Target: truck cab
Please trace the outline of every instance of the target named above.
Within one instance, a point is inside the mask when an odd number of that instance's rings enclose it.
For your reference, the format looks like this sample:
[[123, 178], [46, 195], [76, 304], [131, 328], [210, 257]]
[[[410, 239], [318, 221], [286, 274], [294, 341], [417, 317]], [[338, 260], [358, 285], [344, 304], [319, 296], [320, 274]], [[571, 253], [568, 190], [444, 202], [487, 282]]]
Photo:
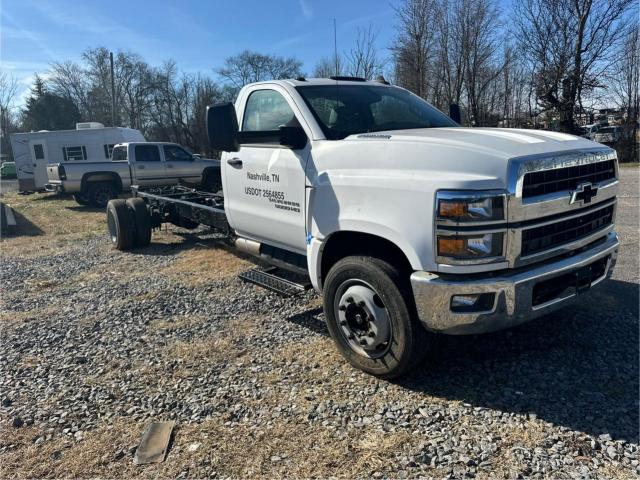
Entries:
[[[222, 151], [221, 164], [224, 193], [224, 214], [237, 248], [304, 271], [314, 288], [322, 295], [328, 329], [344, 358], [360, 369], [385, 378], [401, 375], [421, 360], [438, 334], [478, 334], [510, 327], [569, 304], [611, 275], [619, 244], [614, 229], [618, 172], [616, 153], [612, 149], [580, 137], [555, 132], [494, 128], [464, 128], [417, 96], [396, 86], [350, 78], [269, 81], [243, 87], [235, 103], [209, 107], [207, 120], [211, 147]], [[172, 199], [138, 193], [149, 201], [170, 204]]]

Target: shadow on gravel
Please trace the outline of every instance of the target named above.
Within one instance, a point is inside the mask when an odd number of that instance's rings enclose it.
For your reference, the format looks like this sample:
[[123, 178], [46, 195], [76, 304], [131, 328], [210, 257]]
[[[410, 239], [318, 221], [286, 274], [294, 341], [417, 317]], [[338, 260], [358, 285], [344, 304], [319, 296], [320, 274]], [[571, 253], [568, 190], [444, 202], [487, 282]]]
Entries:
[[105, 212], [105, 208], [97, 207], [86, 206], [76, 205], [78, 206], [66, 207], [65, 208], [65, 209], [70, 211], [77, 212], [88, 212], [103, 213]]
[[13, 211], [16, 223], [15, 227], [12, 231], [10, 235], [11, 237], [22, 236], [37, 236], [44, 235], [43, 230], [29, 220], [23, 215], [15, 209]]
[[67, 200], [71, 198], [72, 198], [72, 196], [67, 194], [63, 194], [51, 193], [52, 194], [44, 195], [34, 199], [35, 202], [45, 202], [52, 201]]
[[438, 350], [421, 370], [397, 383], [406, 388], [436, 396], [465, 402], [475, 407], [487, 407], [505, 412], [528, 413], [549, 422], [593, 435], [609, 434], [613, 438], [638, 443], [639, 342], [638, 337], [638, 284], [611, 280], [580, 303], [510, 330], [478, 336], [444, 337]]
[[287, 318], [286, 320], [308, 329], [313, 332], [327, 336], [329, 336], [329, 333], [327, 329], [326, 324], [323, 320], [317, 317], [323, 313], [322, 306], [304, 311]]

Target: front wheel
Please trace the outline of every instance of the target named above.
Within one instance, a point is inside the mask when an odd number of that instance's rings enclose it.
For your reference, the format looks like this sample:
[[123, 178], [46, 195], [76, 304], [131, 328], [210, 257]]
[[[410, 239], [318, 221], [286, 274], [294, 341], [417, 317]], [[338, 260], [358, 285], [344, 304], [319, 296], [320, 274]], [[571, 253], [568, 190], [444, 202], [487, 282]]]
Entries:
[[355, 367], [376, 376], [389, 379], [403, 375], [420, 362], [430, 347], [431, 337], [418, 321], [408, 279], [403, 277], [397, 268], [379, 258], [354, 256], [339, 260], [330, 270], [324, 283], [323, 298], [325, 315], [329, 331], [341, 354]]

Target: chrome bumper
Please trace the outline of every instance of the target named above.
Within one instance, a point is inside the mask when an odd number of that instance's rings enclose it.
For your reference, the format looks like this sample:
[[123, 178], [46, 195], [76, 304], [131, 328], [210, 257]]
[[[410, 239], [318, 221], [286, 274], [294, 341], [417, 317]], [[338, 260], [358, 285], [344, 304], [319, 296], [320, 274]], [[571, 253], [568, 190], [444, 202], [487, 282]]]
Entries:
[[[486, 277], [454, 275], [441, 275], [425, 272], [415, 272], [410, 276], [419, 318], [428, 330], [452, 335], [474, 334], [490, 332], [514, 326], [552, 311], [573, 301], [584, 288], [575, 288], [573, 293], [564, 291], [558, 298], [553, 298], [538, 305], [533, 306], [534, 288], [538, 283], [575, 272], [603, 258], [607, 258], [603, 275], [591, 281], [587, 288], [597, 285], [611, 274], [616, 260], [619, 243], [616, 233], [611, 231], [606, 237], [605, 241], [590, 249], [562, 259], [535, 266]], [[460, 313], [452, 311], [451, 302], [454, 295], [470, 295], [482, 293], [496, 293], [492, 309], [470, 313]]]
[[60, 193], [64, 193], [64, 188], [61, 183], [51, 184], [53, 183], [49, 183], [45, 184], [45, 191], [50, 192]]

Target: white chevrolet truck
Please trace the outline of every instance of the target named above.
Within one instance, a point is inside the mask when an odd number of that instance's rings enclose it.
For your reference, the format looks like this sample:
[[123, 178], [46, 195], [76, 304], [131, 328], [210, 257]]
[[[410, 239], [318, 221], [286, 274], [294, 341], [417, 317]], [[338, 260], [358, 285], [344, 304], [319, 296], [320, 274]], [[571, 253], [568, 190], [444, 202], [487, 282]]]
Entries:
[[327, 327], [341, 354], [356, 367], [385, 379], [401, 375], [421, 360], [438, 334], [479, 334], [513, 326], [571, 303], [612, 274], [619, 244], [614, 228], [618, 171], [616, 151], [583, 138], [547, 131], [486, 128], [464, 128], [412, 93], [386, 84], [341, 77], [337, 78], [270, 81], [244, 86], [235, 103], [209, 107], [207, 122], [211, 146], [222, 153], [223, 195], [214, 195], [182, 187], [153, 188], [135, 187], [133, 199], [110, 201], [107, 211], [108, 228], [115, 247], [123, 250], [149, 244], [152, 229], [166, 222], [192, 227], [202, 223], [225, 233], [239, 250], [256, 255], [278, 269], [248, 271], [244, 279], [287, 293], [304, 284], [276, 272], [291, 271], [303, 276], [322, 295]]

